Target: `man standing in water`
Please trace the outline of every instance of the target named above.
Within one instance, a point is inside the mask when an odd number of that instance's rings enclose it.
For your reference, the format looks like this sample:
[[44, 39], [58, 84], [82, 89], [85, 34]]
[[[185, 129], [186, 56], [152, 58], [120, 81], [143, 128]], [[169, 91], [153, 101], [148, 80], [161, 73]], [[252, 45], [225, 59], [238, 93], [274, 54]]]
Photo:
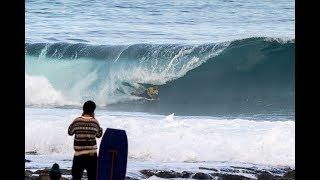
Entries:
[[75, 135], [74, 140], [74, 150], [75, 150], [72, 167], [72, 180], [81, 180], [83, 173], [84, 169], [86, 169], [87, 173], [88, 180], [96, 180], [97, 156], [97, 146], [96, 139], [101, 137], [103, 131], [98, 122], [94, 116], [94, 111], [97, 105], [92, 101], [88, 101], [84, 103], [82, 116], [75, 119], [71, 124], [68, 129], [68, 133], [70, 136]]

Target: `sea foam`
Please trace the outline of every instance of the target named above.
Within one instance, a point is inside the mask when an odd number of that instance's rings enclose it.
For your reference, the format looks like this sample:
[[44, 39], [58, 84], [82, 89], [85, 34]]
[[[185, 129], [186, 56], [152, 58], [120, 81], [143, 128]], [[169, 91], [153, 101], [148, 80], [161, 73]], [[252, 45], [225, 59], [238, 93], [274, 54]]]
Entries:
[[[104, 130], [107, 128], [116, 128], [126, 130], [128, 136], [129, 146], [129, 159], [134, 160], [156, 162], [204, 162], [221, 161], [251, 163], [270, 165], [294, 166], [295, 162], [295, 121], [257, 121], [241, 119], [228, 119], [209, 117], [202, 117], [174, 116], [174, 114], [167, 116], [153, 115], [142, 113], [109, 112], [105, 110], [97, 110], [96, 116]], [[67, 128], [74, 118], [80, 115], [82, 111], [75, 109], [48, 109], [26, 108], [26, 123], [25, 151], [36, 151], [40, 154], [45, 155], [62, 155], [71, 158], [73, 153], [73, 137], [67, 135]]]

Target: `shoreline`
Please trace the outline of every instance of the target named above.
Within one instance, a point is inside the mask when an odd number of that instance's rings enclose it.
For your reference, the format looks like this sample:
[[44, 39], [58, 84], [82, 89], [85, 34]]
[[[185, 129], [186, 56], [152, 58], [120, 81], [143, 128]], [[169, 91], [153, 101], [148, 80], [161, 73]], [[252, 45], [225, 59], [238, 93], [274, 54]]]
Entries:
[[[285, 170], [281, 173], [282, 175], [276, 173], [269, 170], [259, 170], [248, 168], [234, 167], [234, 169], [228, 169], [220, 170], [212, 168], [203, 167], [199, 167], [199, 170], [207, 170], [207, 172], [199, 171], [195, 172], [189, 171], [177, 171], [171, 170], [149, 169], [144, 169], [140, 170], [138, 174], [134, 175], [127, 173], [126, 180], [131, 180], [148, 179], [153, 177], [167, 179], [208, 179], [231, 180], [252, 180], [256, 179], [261, 180], [295, 180], [295, 169], [289, 169], [291, 168]], [[49, 179], [49, 168], [39, 169], [40, 170], [33, 171], [26, 169], [25, 172], [25, 180], [45, 180]], [[61, 180], [67, 180], [71, 179], [71, 169], [60, 169], [62, 174]], [[84, 172], [83, 178], [86, 179], [86, 172]], [[245, 172], [248, 174], [243, 174]], [[251, 176], [247, 175], [250, 174]]]
[[[268, 166], [249, 164], [223, 163], [212, 164], [208, 163], [207, 164], [201, 163], [174, 163], [170, 165], [165, 163], [137, 162], [128, 162], [126, 177], [127, 180], [150, 179], [196, 179], [207, 179], [230, 180], [252, 180], [256, 179], [261, 180], [269, 180], [273, 179], [278, 180], [291, 180], [295, 179], [295, 167], [285, 166]], [[33, 160], [25, 159], [25, 180], [36, 180], [34, 179], [46, 180], [50, 179], [49, 176], [50, 165], [39, 164]], [[62, 180], [71, 179], [71, 162], [67, 163], [70, 165], [60, 164], [63, 162], [58, 162], [62, 175]], [[38, 165], [33, 166], [29, 163], [34, 163]], [[86, 171], [84, 171], [84, 180], [86, 176]]]

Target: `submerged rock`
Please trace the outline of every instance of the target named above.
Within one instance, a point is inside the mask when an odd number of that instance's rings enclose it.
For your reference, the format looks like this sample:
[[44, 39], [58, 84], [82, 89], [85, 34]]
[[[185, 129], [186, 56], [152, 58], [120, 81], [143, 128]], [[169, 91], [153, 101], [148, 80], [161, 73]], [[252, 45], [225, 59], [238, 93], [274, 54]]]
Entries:
[[47, 174], [43, 173], [42, 175], [41, 173], [37, 179], [38, 180], [51, 180], [49, 174]]
[[31, 162], [31, 160], [29, 160], [25, 159], [25, 162]]
[[34, 173], [33, 172], [29, 170], [25, 170], [25, 176], [30, 176]]
[[39, 178], [36, 176], [32, 176], [28, 177], [25, 177], [25, 180], [37, 180]]
[[284, 180], [295, 180], [295, 170], [290, 170], [286, 172], [283, 176]]
[[25, 170], [25, 180], [32, 180], [35, 178], [33, 177], [32, 176], [33, 172], [29, 170]]
[[181, 178], [190, 178], [193, 173], [189, 171], [183, 171], [181, 174]]
[[218, 170], [214, 168], [209, 168], [203, 167], [199, 167], [200, 168], [198, 169], [209, 170], [213, 171], [218, 172]]
[[33, 173], [36, 174], [49, 174], [49, 169], [47, 168], [44, 169], [40, 170], [42, 169], [38, 170], [37, 170]]
[[149, 178], [150, 177], [154, 175], [155, 175], [156, 171], [157, 170], [150, 170], [146, 169], [144, 170], [140, 170], [139, 172], [145, 176]]
[[265, 172], [267, 171], [263, 172], [259, 174], [258, 173], [257, 179], [260, 180], [273, 180], [274, 178], [274, 176], [269, 172]]
[[191, 177], [194, 179], [212, 179], [212, 177], [208, 174], [201, 172], [199, 172], [195, 174]]
[[[252, 180], [254, 179], [237, 174], [231, 174], [237, 172], [242, 172], [247, 171], [252, 174], [256, 175], [258, 180], [295, 180], [295, 170], [288, 169], [286, 173], [282, 176], [276, 175], [271, 172], [258, 170], [251, 168], [234, 168], [237, 170], [229, 169], [223, 169], [224, 172], [220, 172], [216, 169], [213, 168], [199, 167], [199, 169], [210, 170], [215, 172], [210, 173], [198, 172], [196, 173], [188, 171], [177, 172], [172, 170], [164, 170], [146, 169], [138, 171], [145, 177], [148, 178], [152, 176], [156, 176], [162, 178], [168, 179], [170, 178], [203, 179], [229, 180]], [[50, 168], [41, 169], [34, 172], [29, 170], [25, 170], [25, 180], [50, 180], [49, 173]], [[71, 169], [60, 169], [62, 175], [71, 175]], [[136, 178], [126, 176], [125, 180], [139, 180]], [[64, 180], [71, 179], [62, 176], [60, 180]], [[86, 178], [86, 171], [83, 172], [83, 178]], [[229, 173], [223, 173], [225, 172], [231, 172]], [[35, 174], [38, 175], [40, 176], [35, 176]]]
[[37, 176], [32, 176], [28, 177], [25, 177], [25, 180], [38, 180], [40, 178]]
[[241, 175], [233, 174], [216, 173], [215, 173], [210, 173], [211, 176], [216, 179], [221, 180], [252, 180], [252, 179]]
[[265, 171], [257, 169], [252, 167], [253, 168], [247, 167], [243, 167], [233, 166], [229, 166], [232, 168], [237, 169], [244, 173], [251, 174], [257, 174], [265, 172]]
[[224, 172], [234, 173], [238, 173], [241, 171], [237, 169], [221, 168], [223, 169], [219, 169]]
[[[152, 176], [156, 176], [162, 178], [181, 178], [183, 175], [182, 173], [176, 172], [172, 170], [169, 171], [165, 170], [151, 170], [145, 169], [147, 170], [142, 170], [139, 172], [148, 178]], [[183, 176], [187, 176], [188, 175], [186, 171]]]
[[234, 166], [230, 166], [231, 168], [238, 169], [243, 169], [251, 171], [255, 171], [258, 169], [248, 167], [244, 167]]
[[[226, 173], [221, 173], [217, 172], [206, 174], [208, 173], [200, 172], [194, 173], [189, 171], [177, 172], [172, 170], [168, 171], [164, 170], [154, 170], [146, 169], [140, 171], [141, 174], [148, 178], [152, 176], [156, 176], [162, 178], [168, 179], [169, 178], [183, 178], [202, 179], [208, 179], [227, 180], [252, 180], [252, 178], [249, 178], [242, 175]], [[207, 170], [218, 171], [218, 170], [209, 168], [199, 167], [199, 169], [203, 169]], [[224, 171], [233, 172], [241, 172], [238, 170], [234, 171], [232, 170], [226, 170]]]
[[155, 176], [163, 178], [177, 178], [182, 177], [181, 173], [173, 171], [174, 170], [169, 170], [171, 171], [159, 171], [155, 173]]
[[25, 154], [30, 155], [39, 155], [37, 151], [27, 151], [29, 152], [25, 152]]
[[281, 174], [287, 171], [284, 169], [271, 169], [269, 170], [268, 171], [274, 174]]
[[69, 169], [60, 169], [61, 174], [64, 175], [71, 175], [71, 170]]

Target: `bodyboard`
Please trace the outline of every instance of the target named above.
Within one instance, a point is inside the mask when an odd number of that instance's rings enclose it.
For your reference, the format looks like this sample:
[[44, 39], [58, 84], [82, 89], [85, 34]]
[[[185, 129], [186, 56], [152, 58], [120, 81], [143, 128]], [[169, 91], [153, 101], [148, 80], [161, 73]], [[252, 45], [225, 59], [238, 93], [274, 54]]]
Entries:
[[101, 141], [100, 146], [98, 157], [97, 172], [97, 180], [123, 180], [125, 179], [127, 164], [128, 148], [128, 144], [126, 132], [124, 130], [114, 129], [108, 128], [105, 132], [103, 136]]

